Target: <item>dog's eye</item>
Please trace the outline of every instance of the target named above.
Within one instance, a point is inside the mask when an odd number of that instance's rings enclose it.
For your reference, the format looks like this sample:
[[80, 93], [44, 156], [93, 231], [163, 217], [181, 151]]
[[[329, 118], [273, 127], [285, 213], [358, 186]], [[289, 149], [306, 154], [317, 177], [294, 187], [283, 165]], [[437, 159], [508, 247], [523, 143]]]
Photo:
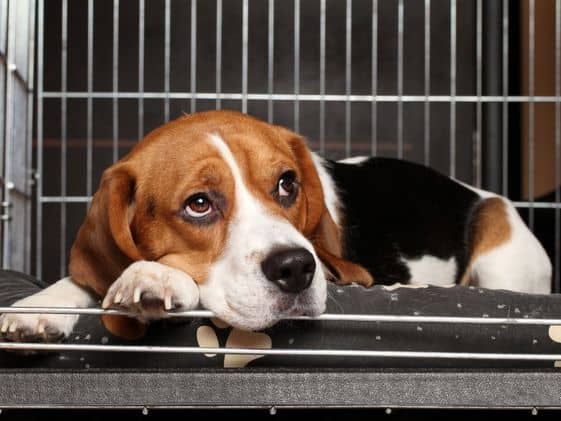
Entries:
[[298, 192], [299, 184], [296, 178], [296, 173], [292, 170], [288, 170], [283, 173], [279, 178], [276, 186], [272, 194], [274, 198], [278, 201], [281, 206], [287, 208], [291, 206], [295, 202]]
[[293, 195], [296, 189], [296, 175], [294, 171], [286, 171], [280, 176], [278, 183], [278, 197], [288, 197]]
[[194, 218], [201, 218], [209, 214], [213, 211], [212, 203], [206, 194], [202, 193], [197, 193], [187, 199], [185, 208], [186, 214]]

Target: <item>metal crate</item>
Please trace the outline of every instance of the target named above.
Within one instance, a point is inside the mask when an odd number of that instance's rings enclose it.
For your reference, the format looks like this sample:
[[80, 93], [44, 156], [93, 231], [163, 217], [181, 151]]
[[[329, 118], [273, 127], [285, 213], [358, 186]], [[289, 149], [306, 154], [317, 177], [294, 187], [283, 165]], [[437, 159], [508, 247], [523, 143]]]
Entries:
[[[67, 255], [103, 170], [124, 155], [146, 132], [183, 113], [216, 108], [236, 109], [294, 129], [307, 137], [312, 148], [331, 158], [370, 154], [403, 158], [426, 164], [457, 179], [509, 196], [539, 237], [546, 231], [555, 268], [554, 289], [560, 293], [561, 206], [561, 0], [127, 0], [0, 0], [0, 138], [2, 267], [31, 272], [50, 282], [66, 275]], [[3, 407], [237, 407], [292, 407], [393, 407], [504, 408], [559, 407], [559, 375], [551, 366], [537, 370], [332, 369], [178, 370], [89, 370], [1, 369], [0, 401]], [[95, 351], [181, 352], [179, 348], [103, 345], [95, 345]], [[399, 316], [325, 314], [324, 320], [397, 321]], [[559, 320], [477, 318], [464, 323], [556, 324]], [[496, 354], [497, 359], [557, 360], [558, 354]], [[332, 355], [334, 350], [305, 349], [301, 355]], [[340, 355], [373, 356], [375, 351], [343, 350]], [[486, 358], [490, 355], [466, 352], [451, 356], [462, 358]], [[429, 316], [407, 316], [410, 323], [436, 321]], [[51, 309], [100, 315], [103, 310]], [[193, 385], [187, 397], [176, 393], [187, 384]], [[295, 352], [276, 348], [267, 353], [288, 355]], [[86, 349], [72, 344], [49, 349]], [[188, 348], [184, 353], [201, 353], [203, 348]], [[434, 354], [412, 352], [410, 359]], [[208, 312], [192, 313], [192, 317], [209, 317]], [[460, 323], [446, 315], [446, 323]], [[3, 349], [21, 345], [2, 343]], [[401, 352], [383, 351], [387, 357]]]

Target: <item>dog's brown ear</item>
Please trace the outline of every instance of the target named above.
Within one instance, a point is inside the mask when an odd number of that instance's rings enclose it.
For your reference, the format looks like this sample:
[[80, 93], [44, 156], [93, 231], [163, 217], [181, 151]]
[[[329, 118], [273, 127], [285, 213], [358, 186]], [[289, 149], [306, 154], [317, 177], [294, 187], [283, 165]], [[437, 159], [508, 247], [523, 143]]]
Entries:
[[[69, 274], [75, 282], [93, 291], [102, 298], [109, 287], [119, 276], [125, 268], [135, 261], [143, 259], [135, 244], [131, 230], [131, 224], [134, 208], [135, 175], [131, 167], [126, 163], [120, 163], [106, 170], [103, 175], [100, 187], [94, 196], [89, 210], [84, 222], [80, 228], [70, 253], [69, 266]], [[108, 317], [104, 315], [103, 320], [108, 330], [117, 335], [128, 338], [138, 337], [143, 331], [143, 325], [133, 319], [115, 316]]]
[[325, 206], [324, 194], [318, 172], [309, 149], [304, 139], [291, 132], [285, 131], [288, 132], [289, 140], [288, 142], [296, 158], [300, 171], [301, 181], [300, 179], [301, 189], [301, 193], [305, 201], [305, 212], [301, 218], [305, 218], [304, 223], [303, 233], [308, 239], [314, 233], [322, 217]]
[[340, 226], [338, 226], [326, 206], [324, 194], [318, 170], [304, 139], [293, 134], [289, 143], [298, 161], [301, 174], [302, 193], [306, 202], [306, 220], [304, 226], [303, 233], [312, 243], [319, 257], [338, 283], [343, 284], [357, 283], [369, 287], [375, 282], [369, 272], [361, 266], [344, 259], [344, 241]]

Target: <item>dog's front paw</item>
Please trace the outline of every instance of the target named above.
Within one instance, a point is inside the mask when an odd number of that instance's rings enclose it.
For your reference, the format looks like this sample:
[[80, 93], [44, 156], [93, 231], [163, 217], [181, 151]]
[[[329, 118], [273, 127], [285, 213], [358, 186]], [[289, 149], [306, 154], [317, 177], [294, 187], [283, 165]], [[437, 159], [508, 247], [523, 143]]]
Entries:
[[199, 290], [192, 278], [184, 272], [174, 268], [155, 262], [140, 261], [130, 265], [110, 287], [102, 303], [103, 308], [115, 308], [128, 310], [142, 322], [168, 317], [167, 312], [173, 310], [178, 311], [194, 309], [199, 304]]
[[[58, 342], [69, 336], [78, 319], [79, 315], [56, 314], [6, 313], [0, 316], [0, 332], [4, 340], [18, 342]], [[39, 293], [34, 295], [24, 298], [14, 303], [12, 307], [68, 307], [68, 300], [63, 297], [60, 297]]]

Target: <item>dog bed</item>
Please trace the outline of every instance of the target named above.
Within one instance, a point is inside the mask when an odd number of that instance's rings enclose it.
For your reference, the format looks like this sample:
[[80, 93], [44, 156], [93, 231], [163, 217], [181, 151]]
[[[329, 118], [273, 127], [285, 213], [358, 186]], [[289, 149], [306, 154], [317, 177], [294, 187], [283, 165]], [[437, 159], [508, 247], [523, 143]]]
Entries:
[[[247, 333], [224, 325], [221, 321], [210, 319], [173, 319], [152, 323], [143, 339], [132, 342], [115, 337], [105, 330], [98, 316], [82, 316], [66, 343], [82, 345], [134, 345], [200, 347], [331, 350], [425, 351], [429, 352], [482, 353], [561, 354], [561, 326], [514, 324], [383, 322], [308, 320], [283, 321], [263, 332]], [[395, 367], [425, 368], [446, 367], [492, 367], [553, 368], [556, 361], [447, 358], [413, 358], [405, 357], [268, 355], [264, 356], [221, 354], [149, 353], [78, 351], [62, 351], [26, 356], [4, 351], [0, 351], [0, 368], [38, 368], [88, 370], [97, 369], [154, 369], [262, 367]], [[336, 314], [369, 314], [390, 315], [533, 319], [538, 318], [561, 318], [561, 295], [531, 295], [469, 287], [429, 287], [414, 288], [403, 286], [365, 288], [357, 286], [340, 286], [330, 283], [327, 313]], [[0, 271], [0, 305], [6, 306], [45, 287], [44, 283], [29, 276], [13, 271]]]

